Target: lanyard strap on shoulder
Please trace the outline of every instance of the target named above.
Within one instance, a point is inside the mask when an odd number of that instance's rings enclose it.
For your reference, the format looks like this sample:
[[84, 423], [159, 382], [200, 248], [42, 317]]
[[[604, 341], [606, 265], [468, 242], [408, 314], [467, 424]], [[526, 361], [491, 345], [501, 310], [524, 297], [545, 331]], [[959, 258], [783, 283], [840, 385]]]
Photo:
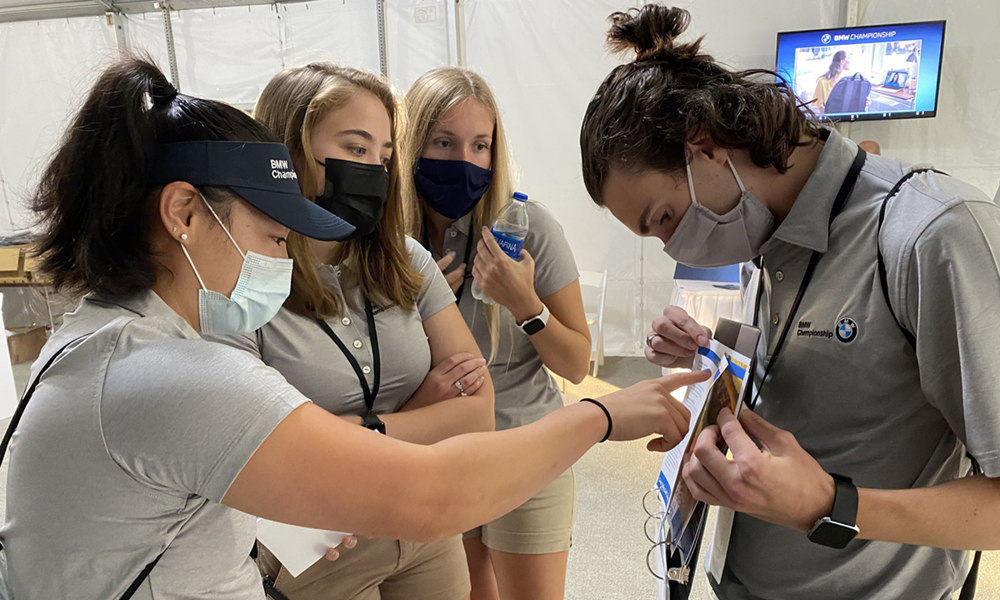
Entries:
[[912, 349], [916, 350], [916, 336], [904, 327], [893, 308], [890, 298], [886, 266], [884, 256], [881, 248], [880, 237], [888, 202], [898, 194], [904, 184], [915, 175], [927, 172], [933, 172], [945, 175], [947, 174], [932, 168], [913, 169], [903, 176], [894, 186], [883, 200], [879, 214], [876, 237], [877, 263], [881, 286], [886, 303], [898, 327]]
[[0, 464], [2, 464], [14, 432], [18, 425], [34, 392], [42, 377], [62, 353], [70, 346], [92, 335], [88, 333], [72, 340], [62, 347], [52, 355], [39, 371], [38, 375], [34, 379], [26, 390], [19, 403], [14, 413], [0, 445]]
[[[816, 268], [824, 254], [815, 250], [811, 256], [807, 267], [793, 303], [787, 316], [771, 357], [767, 364], [756, 393], [749, 406], [752, 411], [759, 400], [761, 391], [787, 340], [788, 334]], [[833, 222], [843, 209], [860, 176], [861, 171], [867, 159], [867, 153], [859, 147], [857, 153], [834, 201], [829, 218], [828, 227], [832, 228]], [[762, 262], [759, 274], [757, 296], [753, 318], [753, 323], [755, 327], [759, 326], [759, 311], [764, 290], [764, 271], [767, 265]], [[756, 352], [752, 366], [756, 369]]]
[[[47, 371], [55, 362], [69, 347], [92, 335], [88, 333], [72, 340], [62, 347], [51, 356], [42, 367], [35, 378], [27, 388], [18, 405], [0, 445], [0, 465], [2, 463], [12, 437], [39, 383]], [[130, 600], [148, 576], [163, 555], [161, 551], [143, 570], [127, 589], [120, 600]], [[4, 549], [1, 541], [0, 543], [0, 550]]]
[[[906, 173], [893, 187], [883, 200], [880, 210], [876, 235], [877, 263], [880, 282], [886, 304], [896, 323], [911, 348], [916, 352], [917, 342], [916, 336], [902, 325], [892, 305], [890, 298], [886, 264], [880, 241], [880, 235], [889, 201], [897, 195], [905, 183], [917, 174], [932, 172], [947, 176], [947, 173], [931, 168], [919, 168]], [[981, 560], [981, 550], [973, 553], [973, 561], [969, 572], [959, 595], [959, 600], [974, 600], [978, 579], [978, 572]], [[971, 475], [981, 475], [982, 471], [975, 458], [969, 454], [972, 464]]]
[[317, 324], [339, 348], [351, 366], [358, 378], [369, 414], [373, 414], [375, 401], [379, 391], [381, 374], [379, 345], [373, 305], [366, 297], [365, 302], [365, 309], [373, 358], [374, 379], [373, 386], [369, 387], [367, 380], [361, 366], [344, 343], [324, 319], [317, 319]]

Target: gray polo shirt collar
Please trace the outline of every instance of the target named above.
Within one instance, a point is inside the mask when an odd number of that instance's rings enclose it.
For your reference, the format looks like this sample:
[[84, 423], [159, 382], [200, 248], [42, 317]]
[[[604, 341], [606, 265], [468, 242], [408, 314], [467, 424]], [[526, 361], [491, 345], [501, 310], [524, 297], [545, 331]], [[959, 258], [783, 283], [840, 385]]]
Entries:
[[150, 289], [139, 293], [129, 298], [112, 300], [103, 299], [93, 295], [88, 295], [84, 300], [103, 304], [117, 306], [143, 317], [155, 317], [162, 318], [170, 323], [179, 327], [185, 338], [190, 339], [200, 339], [199, 334], [155, 292]]
[[457, 220], [452, 224], [451, 229], [455, 229], [460, 233], [470, 238], [474, 238], [471, 234], [470, 228], [472, 224], [472, 213], [470, 213]]
[[856, 146], [835, 131], [831, 129], [814, 171], [794, 203], [788, 215], [775, 232], [771, 239], [762, 246], [761, 251], [764, 255], [776, 249], [777, 241], [779, 241], [823, 253], [827, 252], [829, 237], [829, 217], [837, 194], [849, 170], [857, 151]]

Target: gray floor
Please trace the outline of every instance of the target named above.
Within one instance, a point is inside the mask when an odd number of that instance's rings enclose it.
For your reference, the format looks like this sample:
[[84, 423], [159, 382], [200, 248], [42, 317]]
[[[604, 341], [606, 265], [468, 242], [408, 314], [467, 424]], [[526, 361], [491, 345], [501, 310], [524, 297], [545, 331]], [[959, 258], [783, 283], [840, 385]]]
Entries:
[[[655, 598], [655, 581], [645, 566], [646, 556], [650, 546], [643, 533], [642, 527], [646, 516], [641, 505], [642, 496], [652, 485], [661, 456], [647, 452], [641, 443], [629, 444], [605, 444], [593, 449], [576, 466], [578, 493], [577, 520], [573, 548], [570, 554], [566, 600], [635, 600]], [[657, 377], [660, 371], [641, 359], [609, 359], [596, 379], [588, 377], [580, 386], [566, 385], [566, 402], [574, 402], [585, 396], [598, 396], [645, 379]], [[977, 598], [986, 599], [1000, 598], [1000, 551], [985, 554], [981, 571]], [[706, 587], [704, 576], [699, 572], [696, 576], [693, 600], [711, 600], [715, 597]], [[23, 388], [28, 376], [28, 364], [15, 366], [14, 373], [19, 389]], [[0, 471], [0, 521], [5, 507], [6, 465]], [[0, 421], [0, 430], [5, 430], [7, 421]]]
[[[645, 566], [650, 545], [642, 531], [646, 515], [641, 504], [643, 496], [652, 486], [663, 455], [647, 452], [643, 443], [629, 444], [605, 444], [592, 449], [576, 466], [578, 492], [577, 515], [573, 547], [570, 554], [566, 600], [630, 600], [655, 598], [655, 579]], [[568, 383], [565, 388], [566, 403], [574, 402], [585, 396], [598, 396], [646, 379], [657, 378], [660, 370], [642, 359], [623, 359], [609, 358], [599, 372], [599, 380], [589, 377], [579, 387]], [[695, 580], [693, 600], [714, 599], [702, 576]]]

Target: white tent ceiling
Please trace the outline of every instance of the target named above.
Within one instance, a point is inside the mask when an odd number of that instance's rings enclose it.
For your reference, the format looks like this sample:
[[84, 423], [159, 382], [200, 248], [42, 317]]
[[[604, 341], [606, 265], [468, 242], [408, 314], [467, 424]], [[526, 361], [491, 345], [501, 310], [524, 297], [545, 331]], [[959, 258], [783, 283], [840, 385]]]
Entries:
[[[173, 10], [228, 7], [235, 6], [273, 4], [274, 2], [266, 0], [172, 0], [168, 1], [125, 0], [0, 0], [0, 22], [27, 21], [60, 18], [70, 18], [102, 15], [108, 12], [120, 12], [127, 15], [158, 11], [166, 4]], [[306, 0], [289, 0], [294, 3]]]

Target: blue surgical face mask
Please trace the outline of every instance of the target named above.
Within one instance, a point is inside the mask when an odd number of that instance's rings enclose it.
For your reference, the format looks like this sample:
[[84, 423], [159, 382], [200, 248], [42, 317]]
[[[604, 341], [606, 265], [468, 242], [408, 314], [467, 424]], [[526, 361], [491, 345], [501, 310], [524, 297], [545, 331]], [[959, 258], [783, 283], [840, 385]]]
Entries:
[[464, 161], [444, 160], [420, 158], [415, 169], [414, 178], [417, 193], [434, 211], [449, 219], [459, 219], [472, 211], [486, 192], [492, 180], [492, 171]]
[[206, 205], [244, 260], [238, 281], [230, 297], [207, 289], [182, 242], [182, 249], [201, 286], [199, 293], [199, 315], [201, 334], [245, 335], [255, 331], [267, 323], [278, 313], [290, 292], [293, 260], [269, 257], [250, 252], [244, 253], [211, 206], [202, 196]]

